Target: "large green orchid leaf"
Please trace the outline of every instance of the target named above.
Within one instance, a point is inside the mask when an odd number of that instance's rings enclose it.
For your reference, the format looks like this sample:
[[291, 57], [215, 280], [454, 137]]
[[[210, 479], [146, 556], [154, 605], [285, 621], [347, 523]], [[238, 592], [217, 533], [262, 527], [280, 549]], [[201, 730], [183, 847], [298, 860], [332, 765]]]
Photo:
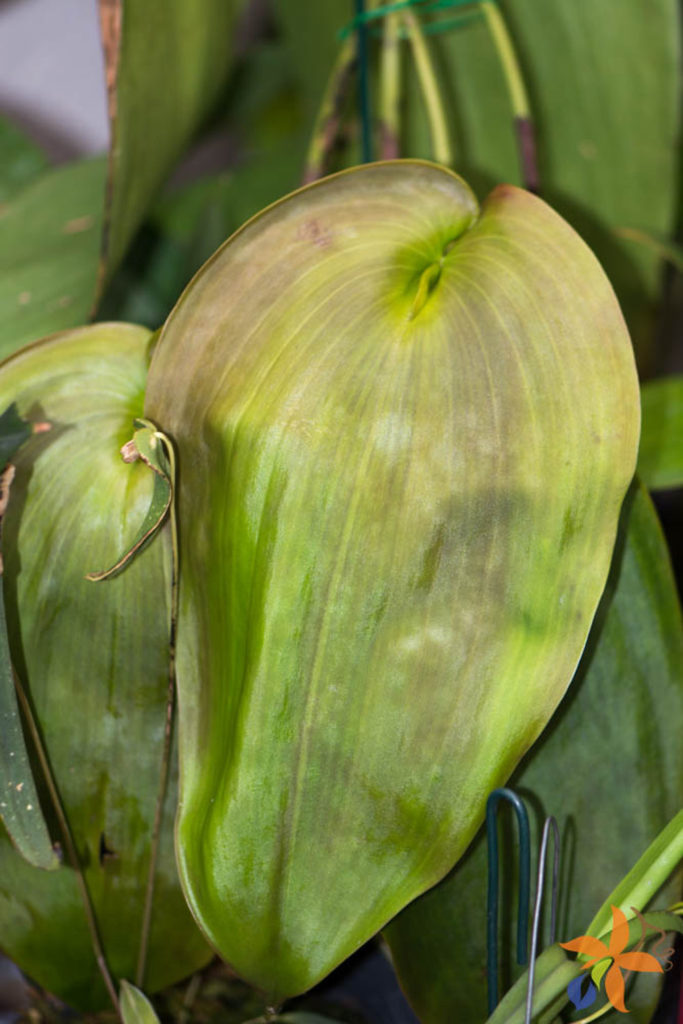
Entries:
[[233, 26], [245, 0], [99, 0], [104, 50], [106, 58], [111, 143], [105, 236], [103, 250], [103, 274], [108, 277], [119, 263], [133, 235], [161, 185], [218, 96], [233, 62]]
[[[618, 545], [609, 584], [576, 679], [545, 733], [530, 753], [512, 782], [538, 812], [532, 819], [537, 849], [544, 814], [556, 815], [563, 837], [558, 926], [558, 938], [563, 941], [583, 932], [599, 906], [679, 808], [683, 758], [679, 737], [683, 708], [683, 634], [680, 611], [666, 545], [651, 501], [641, 487], [622, 515], [623, 542]], [[486, 967], [486, 843], [482, 835], [464, 859], [441, 885], [411, 905], [385, 931], [403, 988], [425, 1024], [440, 1024], [445, 1019], [484, 1019], [487, 999], [481, 981]], [[659, 981], [639, 977], [631, 1007], [635, 1018], [648, 1021]], [[507, 932], [501, 933], [500, 947], [509, 951], [512, 945]], [[503, 956], [504, 981], [510, 977], [509, 956]]]
[[[109, 967], [115, 977], [136, 977], [164, 740], [169, 664], [170, 549], [164, 533], [121, 576], [96, 585], [84, 579], [88, 570], [112, 563], [143, 520], [153, 495], [153, 473], [141, 462], [126, 465], [119, 453], [141, 412], [151, 335], [145, 329], [123, 325], [98, 325], [49, 338], [19, 353], [0, 366], [0, 404], [15, 400], [22, 415], [30, 421], [49, 419], [53, 429], [30, 439], [17, 456], [13, 491], [4, 526], [5, 584], [12, 659], [27, 691], [83, 869]], [[31, 976], [69, 1003], [84, 1009], [102, 1008], [108, 1001], [94, 957], [74, 867], [66, 856], [62, 869], [49, 875], [25, 865], [4, 834], [0, 838], [0, 946]], [[210, 954], [188, 914], [177, 880], [172, 835], [176, 779], [172, 777], [164, 805], [145, 985], [149, 992], [178, 979], [204, 962]]]
[[643, 425], [638, 462], [639, 473], [649, 489], [656, 490], [683, 486], [683, 376], [673, 376], [648, 382], [643, 385], [641, 394]]
[[640, 405], [631, 348], [614, 295], [594, 256], [566, 224], [539, 199], [512, 187], [496, 188], [480, 211], [465, 182], [434, 164], [398, 162], [356, 169], [296, 193], [248, 222], [194, 279], [165, 325], [150, 368], [145, 414], [174, 439], [178, 449], [181, 574], [178, 663], [181, 781], [177, 842], [183, 884], [193, 912], [222, 956], [275, 999], [307, 989], [456, 863], [481, 821], [486, 793], [505, 779], [545, 725], [572, 678], [606, 579], [621, 501], [634, 469]]
[[48, 171], [12, 197], [0, 211], [0, 358], [6, 357], [26, 343], [59, 330], [80, 324], [87, 320], [94, 300], [105, 180], [104, 160], [90, 160]]
[[[665, 239], [671, 235], [677, 211], [680, 35], [677, 0], [622, 0], [618, 3], [599, 3], [589, 0], [498, 0], [520, 63], [535, 124], [541, 195], [553, 204], [594, 248], [616, 289], [630, 327], [646, 358], [652, 339], [653, 311], [660, 285], [661, 255], [616, 234], [621, 228], [635, 228]], [[508, 87], [480, 5], [475, 4], [466, 12], [444, 11], [440, 17], [425, 16], [425, 23], [450, 21], [450, 29], [427, 37], [454, 144], [454, 168], [483, 193], [500, 179], [521, 184], [520, 160]], [[306, 0], [277, 0], [276, 9], [292, 54], [292, 68], [306, 92], [311, 125], [340, 44], [339, 31], [349, 23], [353, 13], [347, 0], [311, 4]], [[401, 156], [435, 158], [418, 75], [405, 42], [401, 62], [401, 95], [405, 98]], [[373, 60], [373, 80], [379, 90], [380, 74]]]

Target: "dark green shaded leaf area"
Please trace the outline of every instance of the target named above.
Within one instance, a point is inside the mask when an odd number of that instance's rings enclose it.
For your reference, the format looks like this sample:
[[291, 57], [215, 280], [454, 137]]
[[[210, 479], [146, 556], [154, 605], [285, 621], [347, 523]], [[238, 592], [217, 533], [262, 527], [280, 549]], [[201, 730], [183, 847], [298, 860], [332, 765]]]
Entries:
[[[543, 814], [555, 814], [562, 834], [561, 882], [557, 939], [565, 941], [585, 932], [595, 913], [679, 807], [683, 759], [679, 728], [683, 715], [683, 641], [680, 613], [667, 550], [654, 509], [644, 489], [638, 488], [626, 504], [610, 580], [578, 673], [557, 713], [512, 780], [513, 787], [529, 801], [538, 849]], [[404, 911], [385, 931], [402, 986], [423, 1021], [432, 1024], [458, 1019], [484, 1019], [486, 1013], [485, 974], [486, 853], [484, 836], [479, 836], [461, 863], [444, 882]], [[640, 974], [628, 1000], [635, 1020], [648, 1020], [659, 982]], [[505, 960], [512, 947], [514, 875], [509, 856], [503, 894], [504, 920], [500, 939]], [[502, 981], [509, 983], [512, 967], [508, 960]], [[674, 900], [678, 891], [675, 885], [667, 893]], [[656, 902], [666, 904], [666, 894]]]
[[0, 210], [0, 358], [6, 357], [26, 343], [57, 331], [84, 323], [89, 317], [95, 293], [104, 196], [105, 160], [92, 160], [72, 164], [45, 172], [12, 196]]
[[640, 406], [632, 351], [613, 293], [594, 257], [568, 225], [542, 201], [512, 186], [496, 189], [480, 209], [463, 179], [430, 163], [407, 161], [360, 167], [295, 193], [247, 223], [196, 276], [164, 326], [150, 367], [144, 413], [176, 442], [178, 457], [181, 567], [178, 654], [181, 790], [177, 836], [181, 877], [194, 914], [225, 959], [276, 1001], [310, 987], [456, 863], [479, 825], [487, 792], [507, 777], [546, 723], [571, 680], [606, 580], [621, 504], [635, 465]]
[[[24, 350], [0, 366], [0, 406], [15, 400], [20, 414], [31, 422], [49, 420], [53, 429], [26, 442], [16, 459], [17, 472], [4, 528], [5, 588], [12, 659], [27, 691], [67, 815], [92, 898], [109, 966], [115, 978], [135, 976], [153, 820], [160, 778], [168, 677], [170, 554], [166, 533], [118, 578], [98, 584], [84, 580], [88, 571], [111, 562], [143, 521], [153, 495], [153, 475], [143, 463], [124, 464], [118, 450], [132, 436], [134, 419], [141, 414], [150, 336], [146, 329], [124, 325], [98, 325], [56, 336]], [[107, 999], [93, 955], [74, 869], [67, 864], [49, 875], [32, 868], [19, 857], [3, 832], [0, 838], [0, 947], [46, 989], [83, 1011], [106, 1007]], [[173, 774], [164, 806], [146, 987], [149, 992], [184, 977], [211, 956], [190, 918], [177, 882], [172, 835], [176, 780]], [[60, 839], [56, 823], [50, 819], [50, 833]]]
[[245, 0], [117, 0], [101, 2], [103, 37], [108, 68], [109, 111], [112, 140], [110, 151], [110, 175], [104, 248], [104, 269], [107, 277], [118, 266], [131, 239], [168, 174], [210, 110], [226, 80], [233, 60], [233, 28]]
[[40, 147], [30, 140], [21, 130], [5, 117], [0, 117], [0, 152], [2, 156], [0, 163], [0, 211], [10, 197], [47, 168], [47, 160]]
[[642, 425], [638, 464], [638, 471], [645, 485], [652, 491], [683, 486], [683, 376], [673, 376], [648, 382], [643, 385], [641, 393], [642, 413]]
[[[527, 86], [536, 127], [541, 193], [581, 234], [600, 258], [617, 292], [643, 365], [648, 365], [653, 339], [653, 315], [658, 293], [661, 256], [616, 235], [617, 228], [635, 228], [665, 239], [671, 234], [676, 216], [679, 100], [678, 72], [680, 43], [677, 0], [621, 0], [617, 3], [577, 0], [500, 0], [499, 4], [512, 35]], [[509, 97], [501, 67], [482, 17], [468, 17], [450, 31], [428, 37], [454, 143], [454, 166], [482, 196], [499, 181], [522, 183]], [[311, 4], [306, 0], [277, 0], [276, 9], [292, 55], [292, 66], [304, 88], [311, 125], [339, 45], [338, 32], [354, 15], [347, 0]], [[425, 109], [407, 44], [403, 48], [404, 129], [401, 156], [433, 157]], [[380, 79], [373, 59], [375, 89]]]
[[[6, 628], [4, 594], [0, 563], [0, 816], [16, 848], [28, 862], [39, 868], [54, 869], [59, 864], [41, 810], [26, 747], [18, 707]], [[0, 483], [0, 508], [6, 509], [11, 487], [12, 466], [5, 475], [8, 461], [31, 435], [30, 427], [18, 414], [16, 404], [11, 404], [0, 417]]]

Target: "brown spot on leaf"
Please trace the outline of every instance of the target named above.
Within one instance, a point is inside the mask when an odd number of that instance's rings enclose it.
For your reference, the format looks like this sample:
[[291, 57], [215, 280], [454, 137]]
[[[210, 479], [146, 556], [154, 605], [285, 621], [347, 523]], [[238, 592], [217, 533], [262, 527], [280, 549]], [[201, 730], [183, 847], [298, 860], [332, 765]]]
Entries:
[[94, 219], [92, 215], [85, 215], [71, 220], [65, 223], [62, 230], [66, 234], [77, 234], [90, 229], [94, 224]]

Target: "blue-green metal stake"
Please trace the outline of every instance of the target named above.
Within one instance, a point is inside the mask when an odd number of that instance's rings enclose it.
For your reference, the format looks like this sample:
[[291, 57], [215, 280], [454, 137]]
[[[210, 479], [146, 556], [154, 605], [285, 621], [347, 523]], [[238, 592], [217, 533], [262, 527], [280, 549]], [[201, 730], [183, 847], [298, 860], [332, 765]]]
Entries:
[[487, 966], [488, 1012], [492, 1014], [498, 1003], [498, 939], [499, 867], [497, 821], [496, 814], [499, 801], [505, 800], [512, 804], [517, 818], [519, 841], [519, 874], [517, 930], [517, 962], [523, 965], [527, 963], [527, 945], [530, 891], [530, 838], [528, 814], [522, 800], [510, 789], [501, 788], [492, 791], [487, 800], [486, 817], [488, 856], [487, 939]]
[[369, 74], [368, 34], [365, 13], [365, 0], [355, 0], [357, 35], [359, 82], [358, 100], [362, 134], [362, 157], [364, 164], [372, 161], [372, 143]]

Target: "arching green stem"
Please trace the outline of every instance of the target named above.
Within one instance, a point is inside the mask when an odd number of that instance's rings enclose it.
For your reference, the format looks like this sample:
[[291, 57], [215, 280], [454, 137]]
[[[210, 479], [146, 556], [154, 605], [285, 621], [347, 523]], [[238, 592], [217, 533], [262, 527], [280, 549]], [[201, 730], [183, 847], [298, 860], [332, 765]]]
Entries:
[[342, 110], [357, 60], [357, 47], [355, 35], [350, 35], [343, 40], [336, 60], [329, 77], [315, 123], [307, 154], [303, 179], [304, 185], [316, 180], [325, 174], [327, 161], [338, 136]]
[[481, 0], [479, 5], [485, 19], [500, 61], [510, 99], [518, 142], [523, 184], [531, 191], [538, 191], [539, 181], [532, 116], [526, 88], [519, 61], [509, 32], [499, 6], [494, 0]]
[[400, 142], [400, 87], [401, 65], [401, 46], [399, 17], [395, 14], [386, 14], [383, 27], [380, 88], [380, 153], [382, 159], [392, 159], [399, 156]]
[[409, 39], [431, 130], [433, 155], [436, 162], [448, 166], [452, 166], [453, 156], [447, 122], [434, 67], [426, 40], [419, 20], [409, 8], [401, 12], [401, 18]]

